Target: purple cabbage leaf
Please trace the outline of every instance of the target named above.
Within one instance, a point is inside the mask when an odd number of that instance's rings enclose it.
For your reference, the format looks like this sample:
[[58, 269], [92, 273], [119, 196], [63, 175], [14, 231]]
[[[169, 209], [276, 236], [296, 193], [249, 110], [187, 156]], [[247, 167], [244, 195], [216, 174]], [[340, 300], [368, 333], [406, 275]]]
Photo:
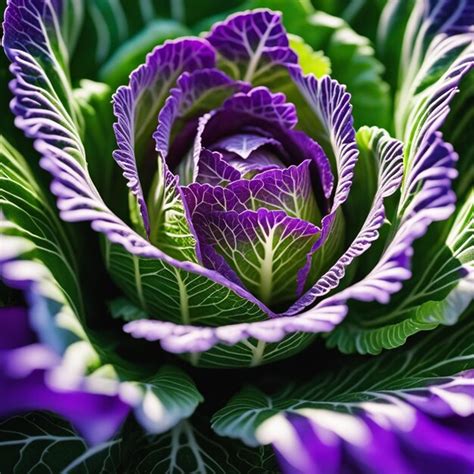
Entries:
[[280, 460], [283, 472], [293, 473], [359, 471], [374, 473], [388, 469], [398, 473], [423, 472], [427, 466], [431, 472], [444, 472], [448, 467], [464, 474], [470, 471], [474, 462], [472, 446], [472, 427], [474, 410], [472, 346], [474, 342], [472, 317], [455, 328], [445, 328], [403, 348], [388, 352], [372, 360], [356, 361], [347, 356], [343, 370], [323, 372], [307, 382], [285, 384], [279, 390], [265, 391], [253, 386], [246, 388], [232, 398], [213, 418], [213, 428], [219, 435], [239, 438], [250, 446], [272, 443]]

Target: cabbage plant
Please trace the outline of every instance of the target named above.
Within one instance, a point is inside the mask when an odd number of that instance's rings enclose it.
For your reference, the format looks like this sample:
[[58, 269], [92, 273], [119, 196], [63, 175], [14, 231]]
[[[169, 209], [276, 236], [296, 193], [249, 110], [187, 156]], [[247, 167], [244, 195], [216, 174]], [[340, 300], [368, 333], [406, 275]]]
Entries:
[[11, 116], [2, 97], [0, 271], [2, 282], [0, 348], [0, 470], [7, 472], [221, 472], [356, 473], [472, 472], [474, 468], [474, 331], [472, 298], [474, 294], [472, 129], [474, 6], [471, 0], [322, 2], [315, 8], [306, 0], [202, 2], [123, 2], [107, 0], [8, 0], [3, 23], [2, 95], [10, 101]]

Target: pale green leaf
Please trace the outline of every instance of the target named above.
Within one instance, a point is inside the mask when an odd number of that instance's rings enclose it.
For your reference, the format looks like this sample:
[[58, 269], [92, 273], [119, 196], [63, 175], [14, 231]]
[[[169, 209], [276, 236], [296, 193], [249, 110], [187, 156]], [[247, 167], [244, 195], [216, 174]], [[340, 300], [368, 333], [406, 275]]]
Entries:
[[315, 51], [307, 44], [304, 41], [301, 37], [291, 34], [289, 35], [290, 46], [297, 55], [298, 57], [298, 62], [302, 69], [304, 74], [313, 74], [319, 78], [325, 75], [331, 75], [331, 63], [329, 58], [321, 51]]

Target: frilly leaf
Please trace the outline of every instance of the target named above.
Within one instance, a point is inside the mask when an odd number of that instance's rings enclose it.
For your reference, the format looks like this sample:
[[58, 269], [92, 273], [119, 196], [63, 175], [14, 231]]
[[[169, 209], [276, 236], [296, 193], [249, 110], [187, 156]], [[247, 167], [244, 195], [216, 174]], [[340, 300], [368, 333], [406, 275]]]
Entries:
[[288, 39], [281, 22], [281, 14], [267, 9], [260, 9], [250, 12], [238, 13], [227, 18], [224, 22], [215, 24], [207, 38], [225, 61], [223, 68], [228, 67], [234, 74], [236, 79], [241, 79], [247, 82], [255, 82], [257, 77], [262, 77], [274, 66], [296, 63], [296, 55], [289, 47]]
[[[455, 215], [444, 227], [436, 226], [422, 239], [416, 247], [411, 280], [397, 296], [389, 308], [381, 309], [378, 304], [360, 308], [354, 305], [346, 321], [328, 337], [329, 346], [337, 346], [344, 352], [378, 353], [383, 349], [389, 349], [403, 345], [408, 337], [420, 331], [432, 329], [442, 324], [447, 325], [455, 324], [472, 301], [474, 293], [474, 222], [472, 217], [474, 208], [474, 195], [472, 194], [460, 205]], [[441, 240], [437, 234], [442, 234], [448, 234]]]

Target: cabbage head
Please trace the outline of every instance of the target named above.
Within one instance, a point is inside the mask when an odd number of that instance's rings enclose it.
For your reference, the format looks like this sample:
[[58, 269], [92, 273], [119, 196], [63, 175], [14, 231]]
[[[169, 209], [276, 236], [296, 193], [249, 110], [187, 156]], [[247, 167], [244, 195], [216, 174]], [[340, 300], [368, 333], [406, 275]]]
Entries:
[[472, 0], [319, 2], [317, 11], [308, 0], [227, 1], [9, 0], [4, 10], [0, 142], [0, 325], [0, 472], [127, 472], [206, 472], [369, 473], [474, 472], [474, 316], [473, 124], [474, 6]]

